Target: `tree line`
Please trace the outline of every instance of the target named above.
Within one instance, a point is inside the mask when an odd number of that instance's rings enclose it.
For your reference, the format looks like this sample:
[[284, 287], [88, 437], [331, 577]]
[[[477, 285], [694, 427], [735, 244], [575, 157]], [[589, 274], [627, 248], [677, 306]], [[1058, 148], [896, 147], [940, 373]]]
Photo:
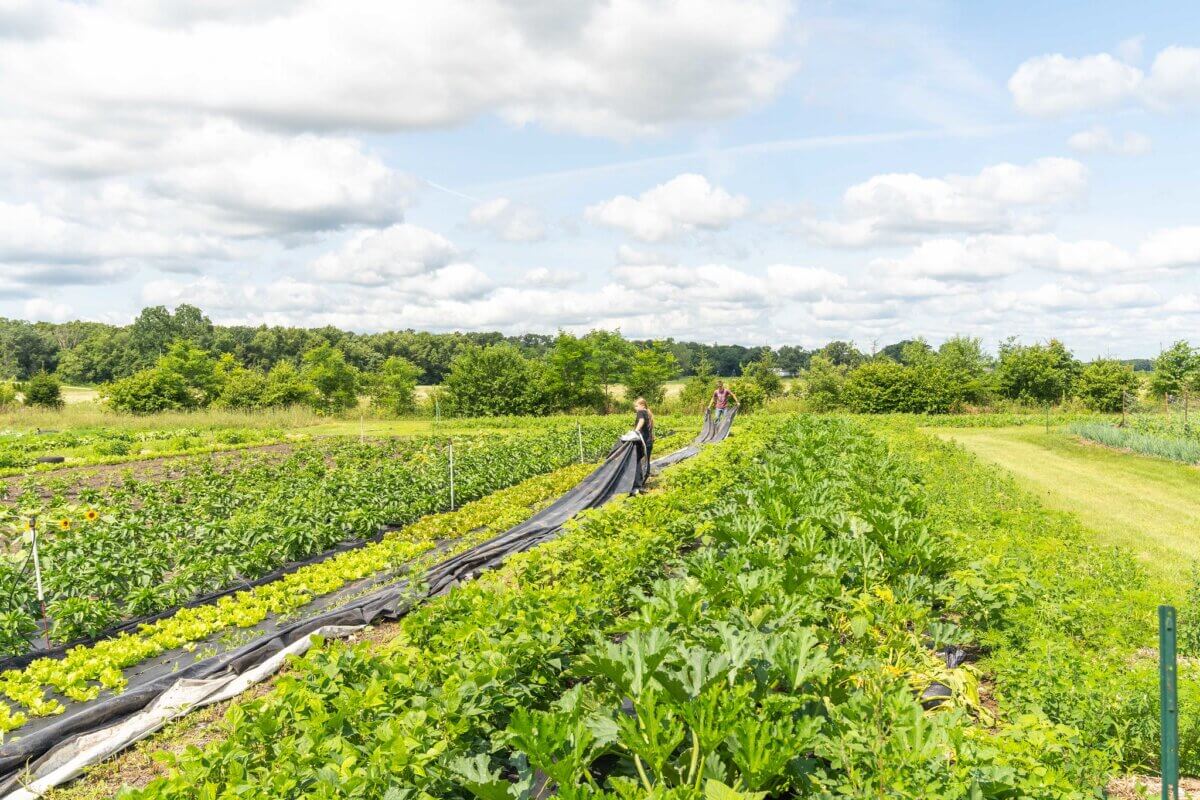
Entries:
[[[1118, 412], [1129, 399], [1144, 393], [1175, 392], [1179, 382], [1165, 378], [1180, 351], [1191, 353], [1193, 368], [1200, 375], [1200, 356], [1184, 341], [1152, 361], [1099, 358], [1084, 364], [1059, 340], [1022, 345], [1014, 337], [1002, 342], [995, 357], [984, 350], [979, 338], [957, 336], [935, 349], [922, 339], [909, 340], [886, 347], [872, 357], [854, 350], [842, 354], [840, 361], [815, 353], [801, 381], [793, 390], [811, 411], [843, 409], [861, 413], [944, 413], [993, 406], [1002, 401], [1028, 406], [1076, 402], [1093, 411]], [[1135, 367], [1152, 369], [1149, 382], [1144, 382]]]
[[[160, 306], [145, 308], [130, 326], [82, 322], [55, 324], [0, 320], [0, 374], [23, 384], [0, 383], [0, 405], [11, 404], [19, 387], [28, 403], [50, 405], [60, 402], [59, 382], [99, 385], [106, 402], [115, 409], [139, 413], [212, 407], [250, 410], [299, 404], [334, 413], [356, 406], [364, 396], [384, 413], [403, 414], [417, 410], [416, 385], [434, 384], [426, 404], [450, 415], [531, 414], [573, 410], [608, 411], [639, 396], [661, 405], [667, 381], [684, 377], [685, 385], [671, 405], [693, 411], [705, 406], [717, 379], [726, 377], [743, 405], [752, 408], [789, 393], [811, 411], [944, 413], [1008, 401], [1037, 405], [1075, 400], [1098, 411], [1120, 410], [1123, 398], [1146, 389], [1161, 396], [1200, 387], [1200, 353], [1181, 341], [1149, 363], [1100, 359], [1084, 364], [1059, 340], [1026, 345], [1010, 338], [993, 357], [976, 338], [958, 336], [934, 348], [921, 339], [900, 341], [867, 355], [849, 342], [835, 341], [811, 352], [797, 346], [749, 347], [664, 340], [626, 340], [619, 332], [598, 330], [585, 334], [505, 336], [499, 333], [434, 333], [411, 331], [357, 334], [330, 327], [313, 329], [214, 325], [196, 306], [182, 305], [172, 311]], [[1152, 367], [1151, 379], [1144, 387], [1133, 367]], [[789, 390], [780, 376], [799, 376]]]
[[[435, 333], [411, 330], [359, 334], [332, 327], [236, 326], [214, 325], [197, 306], [183, 304], [172, 311], [162, 306], [145, 307], [130, 325], [120, 326], [96, 322], [39, 323], [0, 318], [0, 379], [25, 380], [40, 372], [56, 374], [62, 382], [80, 385], [99, 385], [123, 378], [150, 367], [177, 341], [186, 341], [217, 356], [230, 355], [241, 365], [265, 373], [284, 361], [297, 367], [304, 353], [323, 343], [339, 349], [348, 364], [363, 373], [377, 372], [388, 358], [399, 357], [420, 368], [419, 383], [438, 384], [447, 376], [452, 359], [467, 348], [508, 344], [532, 359], [546, 355], [557, 337], [535, 333], [510, 337], [497, 332]], [[739, 376], [742, 364], [755, 360], [767, 348], [666, 340], [666, 346], [675, 357], [681, 375], [691, 375], [703, 357], [718, 376]], [[804, 349], [784, 346], [777, 351], [781, 366], [797, 371], [807, 365]]]

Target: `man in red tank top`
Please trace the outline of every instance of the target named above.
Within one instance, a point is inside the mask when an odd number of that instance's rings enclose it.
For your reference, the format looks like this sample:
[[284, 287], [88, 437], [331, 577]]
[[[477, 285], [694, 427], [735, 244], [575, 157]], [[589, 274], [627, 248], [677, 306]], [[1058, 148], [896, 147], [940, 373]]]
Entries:
[[720, 420], [725, 413], [731, 400], [736, 406], [738, 401], [733, 392], [725, 387], [723, 381], [718, 381], [716, 390], [714, 391], [710, 405], [710, 409], [716, 409], [716, 419]]

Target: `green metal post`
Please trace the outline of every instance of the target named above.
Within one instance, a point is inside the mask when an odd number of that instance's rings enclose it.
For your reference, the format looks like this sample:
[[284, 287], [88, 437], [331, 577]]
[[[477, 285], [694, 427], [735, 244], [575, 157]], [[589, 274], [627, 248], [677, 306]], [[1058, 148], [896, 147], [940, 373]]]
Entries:
[[1160, 693], [1162, 800], [1177, 800], [1179, 788], [1179, 771], [1178, 710], [1176, 660], [1176, 609], [1172, 606], [1159, 605]]

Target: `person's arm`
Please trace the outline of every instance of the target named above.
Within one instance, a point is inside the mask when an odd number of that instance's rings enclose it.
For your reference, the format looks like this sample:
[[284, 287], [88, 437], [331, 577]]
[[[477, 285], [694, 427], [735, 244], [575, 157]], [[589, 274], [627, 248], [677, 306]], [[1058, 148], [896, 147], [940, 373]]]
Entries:
[[717, 391], [716, 393], [715, 389], [710, 399], [710, 402], [708, 406], [711, 409], [715, 407], [716, 403]]
[[645, 418], [639, 414], [637, 417], [635, 426], [634, 431], [640, 433], [645, 424]]
[[728, 391], [728, 398], [732, 399], [734, 406], [739, 405], [739, 402], [735, 394], [732, 391]]

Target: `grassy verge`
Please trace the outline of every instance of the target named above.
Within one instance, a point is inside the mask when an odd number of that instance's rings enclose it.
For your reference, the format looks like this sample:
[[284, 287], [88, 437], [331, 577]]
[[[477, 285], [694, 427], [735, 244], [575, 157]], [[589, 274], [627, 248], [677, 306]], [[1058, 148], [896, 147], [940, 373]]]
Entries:
[[1195, 534], [1200, 512], [1200, 471], [1180, 464], [1121, 452], [1085, 443], [1065, 433], [1025, 429], [967, 429], [937, 429], [936, 435], [959, 444], [982, 459], [1010, 470], [1021, 488], [1037, 496], [1044, 506], [1076, 515], [1100, 543], [1119, 546], [1136, 555], [1149, 574], [1160, 580], [1163, 600], [1179, 600], [1192, 562], [1200, 557], [1200, 540]]
[[[941, 536], [949, 537], [969, 561], [950, 601], [965, 629], [975, 633], [1001, 712], [1009, 718], [1042, 713], [1065, 729], [1083, 751], [1108, 757], [1115, 772], [1155, 768], [1158, 742], [1157, 717], [1156, 604], [1183, 591], [1171, 578], [1174, 569], [1151, 573], [1126, 550], [1111, 546], [1114, 536], [1095, 533], [1074, 514], [1047, 509], [1041, 500], [1070, 494], [1072, 507], [1094, 503], [1119, 507], [1125, 482], [1173, 465], [1106, 451], [1087, 452], [1085, 447], [1060, 436], [1037, 441], [1035, 432], [990, 431], [952, 434], [968, 448], [1025, 476], [1018, 481], [1007, 470], [985, 464], [963, 449], [904, 425], [880, 423], [878, 427], [898, 455], [911, 462], [926, 492], [929, 517]], [[1186, 661], [1180, 669], [1182, 759], [1186, 775], [1200, 771], [1200, 685], [1195, 665]], [[1179, 476], [1163, 480], [1169, 487]]]

